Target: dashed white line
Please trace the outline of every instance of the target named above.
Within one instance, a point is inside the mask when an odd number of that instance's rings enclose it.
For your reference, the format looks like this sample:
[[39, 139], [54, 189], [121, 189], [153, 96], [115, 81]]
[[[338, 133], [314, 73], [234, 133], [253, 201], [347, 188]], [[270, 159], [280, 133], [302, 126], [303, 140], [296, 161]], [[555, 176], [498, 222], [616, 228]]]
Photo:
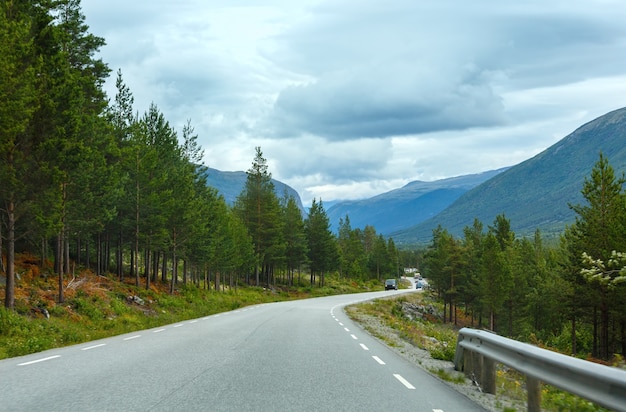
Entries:
[[357, 336], [353, 334], [351, 334], [351, 336], [354, 340], [358, 340]]
[[122, 339], [125, 341], [126, 341], [139, 338], [142, 336], [140, 335], [136, 335]]
[[339, 323], [340, 326], [344, 326], [344, 324], [340, 322]]
[[160, 329], [154, 330], [153, 333], [159, 333], [164, 331], [167, 329], [162, 328]]
[[417, 389], [412, 385], [405, 379], [401, 376], [401, 375], [397, 374], [392, 375], [406, 387], [409, 389]]
[[83, 351], [85, 351], [93, 349], [104, 346], [106, 346], [106, 344], [102, 343], [103, 344], [99, 344], [87, 347], [80, 349]]
[[369, 351], [369, 349], [365, 344], [361, 343], [360, 345], [365, 351]]
[[181, 327], [185, 324], [178, 324], [176, 325], [172, 326], [175, 328]]
[[33, 364], [46, 361], [60, 357], [60, 355], [56, 355], [52, 356], [35, 360], [18, 364], [18, 366], [24, 366]]
[[441, 409], [433, 409], [432, 412], [445, 412]]
[[199, 321], [195, 320], [193, 320], [189, 322], [191, 324], [196, 323]]
[[344, 327], [344, 330], [347, 332], [351, 331], [346, 327]]
[[378, 356], [372, 356], [373, 359], [381, 365], [385, 365], [385, 362], [381, 360]]

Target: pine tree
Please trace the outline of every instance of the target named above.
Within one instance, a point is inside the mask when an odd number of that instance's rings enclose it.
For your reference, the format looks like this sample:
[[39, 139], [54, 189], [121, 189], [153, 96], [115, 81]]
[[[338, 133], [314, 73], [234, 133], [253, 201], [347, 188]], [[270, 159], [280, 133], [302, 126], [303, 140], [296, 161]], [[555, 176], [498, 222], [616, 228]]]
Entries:
[[308, 244], [311, 275], [311, 285], [313, 285], [317, 274], [319, 278], [320, 287], [324, 285], [324, 280], [325, 272], [336, 267], [338, 256], [335, 238], [330, 228], [329, 220], [321, 200], [318, 202], [313, 199], [308, 218], [305, 223]]
[[255, 274], [255, 284], [260, 286], [260, 276], [263, 276], [268, 287], [271, 283], [275, 266], [284, 262], [285, 254], [285, 245], [283, 234], [280, 203], [276, 195], [267, 164], [260, 147], [256, 147], [256, 153], [251, 167], [247, 172], [247, 177], [244, 189], [237, 199], [235, 205], [236, 212], [248, 230], [253, 241], [257, 263]]
[[[21, 9], [15, 2], [1, 2], [0, 7], [0, 183], [0, 197], [3, 217], [2, 221], [6, 223], [7, 255], [5, 307], [13, 309], [14, 305], [15, 259], [16, 226], [20, 216], [25, 216], [29, 203], [29, 197], [33, 194], [31, 178], [34, 166], [32, 162], [31, 153], [35, 144], [29, 132], [38, 103], [36, 96], [36, 75], [40, 63], [36, 56], [33, 35], [33, 23], [28, 10]], [[4, 234], [0, 223], [0, 240]]]
[[[571, 234], [570, 250], [574, 251], [575, 266], [582, 270], [585, 266], [585, 260], [590, 261], [610, 262], [614, 251], [626, 251], [626, 239], [623, 234], [626, 227], [626, 197], [622, 191], [626, 180], [624, 176], [617, 178], [613, 169], [604, 155], [601, 152], [599, 158], [591, 172], [591, 176], [585, 179], [581, 192], [587, 203], [586, 205], [570, 205], [577, 215]], [[609, 289], [607, 284], [596, 280], [592, 276], [585, 281], [593, 293], [592, 303], [600, 312], [599, 333], [597, 337], [599, 357], [606, 360], [610, 355], [610, 316], [611, 308], [622, 304], [615, 298], [621, 295]], [[618, 315], [620, 322], [624, 323], [624, 315]]]
[[300, 269], [302, 264], [307, 261], [307, 245], [305, 229], [305, 224], [300, 210], [294, 197], [285, 194], [282, 204], [284, 227], [284, 237], [286, 245], [285, 253], [288, 278], [288, 284], [293, 286], [294, 272]]

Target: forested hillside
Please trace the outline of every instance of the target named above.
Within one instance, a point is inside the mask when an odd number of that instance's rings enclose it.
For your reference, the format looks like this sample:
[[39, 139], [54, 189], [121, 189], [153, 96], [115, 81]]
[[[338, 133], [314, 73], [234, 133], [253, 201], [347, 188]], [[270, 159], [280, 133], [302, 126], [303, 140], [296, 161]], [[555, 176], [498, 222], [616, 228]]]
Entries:
[[[26, 289], [39, 278], [58, 277], [56, 304], [64, 304], [70, 276], [81, 270], [126, 281], [130, 279], [149, 290], [155, 281], [175, 294], [179, 283], [218, 290], [249, 285], [292, 286], [295, 275], [310, 275], [310, 284], [323, 286], [327, 272], [333, 271], [366, 280], [398, 275], [398, 251], [372, 228], [364, 232], [343, 225], [343, 241], [332, 234], [323, 203], [314, 200], [307, 216], [293, 192], [276, 187], [260, 148], [256, 149], [250, 170], [237, 176], [242, 184], [240, 193], [227, 201], [210, 183], [215, 174], [203, 165], [203, 152], [190, 120], [180, 131], [173, 128], [154, 102], [144, 112], [134, 106], [134, 98], [119, 69], [116, 76], [116, 95], [109, 98], [102, 88], [111, 71], [105, 62], [95, 57], [106, 40], [89, 33], [78, 0], [51, 2], [1, 2], [0, 7], [0, 224], [1, 276], [4, 307], [16, 309], [15, 283]], [[35, 279], [16, 274], [16, 255], [38, 264]], [[27, 314], [29, 307], [41, 304], [21, 295], [18, 308]], [[70, 309], [75, 301], [61, 307]]]
[[564, 232], [558, 247], [545, 247], [540, 231], [536, 230], [534, 238], [519, 238], [512, 229], [512, 222], [503, 214], [496, 216], [493, 221], [483, 222], [477, 219], [463, 229], [463, 236], [455, 236], [441, 225], [434, 231], [430, 246], [423, 259], [423, 272], [449, 309], [448, 321], [455, 322], [457, 310], [470, 314], [478, 327], [485, 327], [500, 334], [558, 348], [566, 353], [590, 355], [609, 361], [616, 354], [626, 355], [626, 196], [624, 174], [617, 175], [605, 156], [600, 155], [593, 169], [587, 172], [580, 192], [582, 201], [571, 205], [576, 216], [575, 223]]
[[390, 234], [399, 244], [424, 243], [431, 239], [433, 229], [440, 225], [446, 228], [455, 235], [460, 235], [464, 227], [471, 224], [475, 217], [484, 222], [492, 221], [498, 214], [505, 214], [511, 221], [512, 228], [519, 234], [532, 235], [535, 229], [540, 229], [545, 234], [551, 233], [557, 235], [563, 232], [567, 224], [573, 223], [574, 214], [568, 205], [572, 203], [579, 203], [582, 199], [580, 192], [586, 175], [602, 152], [619, 173], [626, 171], [626, 108], [611, 112], [584, 125], [554, 145], [532, 158], [515, 166], [467, 192], [449, 207], [436, 216], [413, 227]]

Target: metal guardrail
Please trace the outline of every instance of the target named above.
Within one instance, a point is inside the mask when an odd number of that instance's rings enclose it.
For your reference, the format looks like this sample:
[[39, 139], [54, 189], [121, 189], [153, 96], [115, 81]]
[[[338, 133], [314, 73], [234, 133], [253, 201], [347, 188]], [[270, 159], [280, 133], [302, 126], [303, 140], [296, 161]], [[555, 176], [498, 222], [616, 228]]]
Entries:
[[591, 401], [599, 405], [613, 410], [626, 412], [626, 371], [586, 361], [499, 336], [493, 333], [463, 327], [459, 332], [454, 362], [455, 369], [464, 372], [466, 376], [474, 376], [478, 381], [485, 392], [495, 394], [495, 364], [501, 363], [518, 371], [527, 377], [528, 411], [540, 411], [541, 395], [540, 381]]

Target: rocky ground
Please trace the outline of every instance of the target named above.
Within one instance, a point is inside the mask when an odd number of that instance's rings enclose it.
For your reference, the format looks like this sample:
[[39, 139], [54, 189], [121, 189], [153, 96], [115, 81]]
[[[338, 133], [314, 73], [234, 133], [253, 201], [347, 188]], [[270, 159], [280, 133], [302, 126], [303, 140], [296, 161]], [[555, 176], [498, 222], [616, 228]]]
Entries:
[[[438, 379], [482, 406], [488, 411], [494, 412], [511, 411], [526, 411], [526, 405], [519, 402], [514, 402], [500, 395], [493, 395], [484, 393], [470, 379], [465, 379], [463, 383], [455, 383], [441, 378], [440, 374], [450, 377], [456, 377], [463, 374], [454, 370], [453, 362], [433, 359], [428, 351], [415, 346], [401, 338], [396, 331], [382, 322], [379, 318], [360, 312], [354, 316], [358, 309], [354, 306], [346, 308], [346, 313], [354, 320], [368, 333], [387, 345], [398, 354], [429, 373]], [[437, 371], [442, 371], [438, 375]]]

